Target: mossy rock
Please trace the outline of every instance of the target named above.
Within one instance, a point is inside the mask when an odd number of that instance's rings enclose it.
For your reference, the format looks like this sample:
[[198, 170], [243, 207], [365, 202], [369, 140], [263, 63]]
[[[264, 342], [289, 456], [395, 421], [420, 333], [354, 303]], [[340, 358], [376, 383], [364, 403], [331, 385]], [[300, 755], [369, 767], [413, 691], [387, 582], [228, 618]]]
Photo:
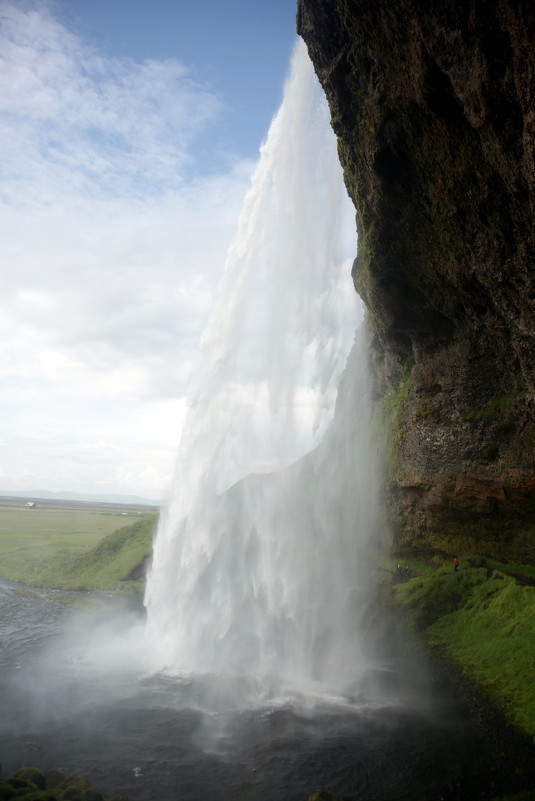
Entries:
[[62, 788], [65, 788], [73, 786], [81, 788], [85, 788], [89, 786], [87, 780], [82, 776], [78, 774], [72, 773], [67, 775], [61, 785]]
[[17, 791], [25, 790], [29, 791], [32, 790], [37, 789], [33, 783], [23, 779], [11, 777], [6, 781]]
[[16, 791], [10, 783], [4, 780], [0, 780], [0, 801], [8, 801], [12, 798], [16, 796]]
[[[38, 769], [31, 767], [19, 768], [10, 778], [4, 780], [0, 779], [0, 801], [11, 801], [11, 799], [24, 799], [28, 801], [108, 801], [107, 796], [101, 791], [89, 783], [86, 778], [78, 774], [72, 774], [65, 776], [61, 771], [53, 770], [44, 774]], [[129, 801], [126, 796], [117, 796], [112, 801]]]
[[46, 785], [47, 789], [52, 790], [58, 787], [63, 783], [65, 779], [65, 775], [62, 771], [56, 770], [50, 770], [45, 775]]
[[106, 796], [97, 788], [89, 784], [83, 777], [74, 774], [65, 778], [58, 788], [60, 801], [106, 801]]
[[12, 775], [11, 779], [22, 780], [28, 782], [33, 785], [38, 789], [42, 790], [46, 789], [46, 780], [44, 774], [36, 768], [32, 767], [24, 767], [19, 769]]
[[58, 798], [62, 801], [84, 801], [85, 797], [85, 790], [81, 786], [71, 785], [64, 788], [57, 788]]
[[106, 797], [101, 791], [94, 787], [90, 786], [84, 792], [83, 797], [84, 801], [106, 801]]

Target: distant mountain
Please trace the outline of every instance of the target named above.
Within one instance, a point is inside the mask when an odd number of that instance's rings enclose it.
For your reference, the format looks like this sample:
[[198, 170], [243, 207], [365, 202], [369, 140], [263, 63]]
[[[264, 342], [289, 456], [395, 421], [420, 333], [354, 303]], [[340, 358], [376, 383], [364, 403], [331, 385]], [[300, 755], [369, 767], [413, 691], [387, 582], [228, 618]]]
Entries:
[[133, 495], [95, 494], [88, 494], [65, 491], [57, 492], [42, 490], [0, 490], [0, 496], [5, 497], [17, 497], [37, 499], [47, 499], [66, 500], [97, 503], [109, 503], [129, 505], [156, 506], [162, 506], [162, 501], [158, 500], [148, 499]]

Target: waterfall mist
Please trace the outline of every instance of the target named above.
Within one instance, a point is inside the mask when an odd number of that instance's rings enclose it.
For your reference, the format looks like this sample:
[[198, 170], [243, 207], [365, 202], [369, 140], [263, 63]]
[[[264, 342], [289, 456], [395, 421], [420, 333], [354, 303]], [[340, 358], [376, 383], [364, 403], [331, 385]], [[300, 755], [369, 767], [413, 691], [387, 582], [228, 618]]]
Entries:
[[[357, 680], [364, 663], [359, 624], [365, 601], [365, 576], [359, 554], [371, 530], [375, 506], [373, 465], [366, 443], [369, 427], [365, 357], [357, 343], [347, 359], [361, 310], [350, 282], [350, 266], [356, 250], [354, 211], [345, 191], [327, 106], [303, 44], [297, 43], [282, 105], [272, 124], [246, 199], [212, 319], [203, 339], [203, 363], [196, 396], [191, 399], [180, 448], [171, 505], [162, 516], [146, 593], [147, 629], [155, 666], [174, 673], [250, 677], [262, 694], [348, 690]], [[348, 365], [338, 392], [346, 359]]]

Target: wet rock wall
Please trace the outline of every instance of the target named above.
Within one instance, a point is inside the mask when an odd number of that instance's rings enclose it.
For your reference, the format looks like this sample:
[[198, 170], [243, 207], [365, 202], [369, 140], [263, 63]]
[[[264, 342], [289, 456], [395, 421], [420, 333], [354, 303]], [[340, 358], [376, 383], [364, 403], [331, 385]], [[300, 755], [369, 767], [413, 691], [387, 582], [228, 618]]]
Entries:
[[366, 303], [373, 331], [370, 350], [376, 385], [377, 414], [384, 429], [384, 485], [389, 528], [396, 548], [478, 551], [508, 558], [535, 560], [535, 376], [534, 277], [535, 5], [528, 0], [427, 0], [299, 0], [297, 23], [329, 102], [347, 187], [356, 207], [359, 248], [353, 271], [355, 287]]

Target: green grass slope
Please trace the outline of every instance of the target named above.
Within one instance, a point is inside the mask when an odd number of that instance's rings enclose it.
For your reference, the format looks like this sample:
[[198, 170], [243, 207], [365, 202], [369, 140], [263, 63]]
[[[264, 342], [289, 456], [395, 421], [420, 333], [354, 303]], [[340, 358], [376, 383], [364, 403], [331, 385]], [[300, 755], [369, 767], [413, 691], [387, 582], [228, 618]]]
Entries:
[[411, 570], [409, 580], [397, 584], [394, 589], [395, 601], [408, 607], [412, 624], [424, 630], [428, 641], [444, 650], [449, 659], [468, 677], [475, 682], [504, 713], [512, 724], [535, 740], [535, 588], [532, 577], [532, 569], [522, 570], [521, 566], [500, 565], [502, 569], [495, 569], [495, 564], [478, 559], [464, 558], [458, 572], [454, 572], [451, 563], [436, 561], [425, 569]]
[[68, 590], [119, 591], [134, 592], [142, 588], [144, 578], [141, 567], [152, 551], [152, 543], [158, 515], [147, 515], [130, 524], [119, 528], [99, 540], [97, 544], [83, 551], [63, 548], [41, 556], [28, 549], [23, 560], [19, 558], [14, 562], [2, 566], [2, 575], [6, 578], [32, 586]]
[[27, 576], [29, 566], [34, 564], [36, 560], [46, 560], [61, 551], [84, 553], [99, 543], [102, 538], [131, 523], [148, 512], [122, 506], [109, 506], [82, 504], [64, 504], [60, 502], [39, 503], [36, 508], [30, 509], [11, 499], [0, 499], [0, 577], [28, 583]]

